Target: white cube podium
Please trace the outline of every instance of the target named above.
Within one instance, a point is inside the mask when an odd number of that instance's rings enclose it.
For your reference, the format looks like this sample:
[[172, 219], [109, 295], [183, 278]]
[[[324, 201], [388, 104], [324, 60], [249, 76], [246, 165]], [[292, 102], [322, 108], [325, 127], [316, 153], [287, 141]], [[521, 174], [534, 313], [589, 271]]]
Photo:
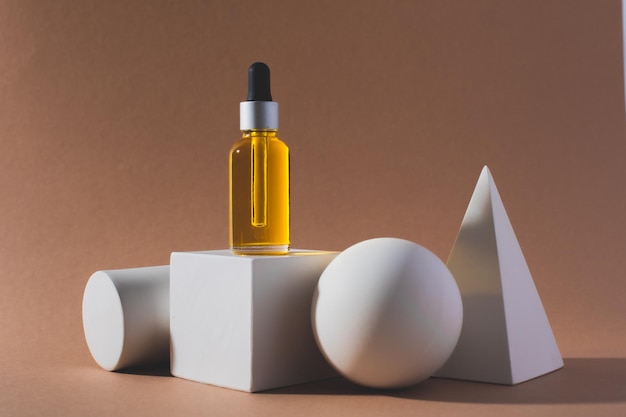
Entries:
[[278, 256], [247, 256], [235, 255], [229, 250], [198, 252], [175, 252], [171, 254], [170, 272], [171, 375], [199, 382], [250, 392], [260, 391], [332, 377], [337, 375], [320, 353], [313, 336], [311, 321], [311, 302], [320, 275], [337, 253], [325, 251], [292, 250], [289, 254]]

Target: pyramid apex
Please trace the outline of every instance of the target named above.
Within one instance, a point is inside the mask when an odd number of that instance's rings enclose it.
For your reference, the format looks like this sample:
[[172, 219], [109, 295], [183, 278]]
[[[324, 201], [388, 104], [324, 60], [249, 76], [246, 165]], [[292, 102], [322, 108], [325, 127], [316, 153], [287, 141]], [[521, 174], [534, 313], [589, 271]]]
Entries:
[[481, 171], [480, 177], [486, 176], [488, 178], [492, 180], [493, 180], [493, 177], [489, 168], [487, 165], [484, 165]]

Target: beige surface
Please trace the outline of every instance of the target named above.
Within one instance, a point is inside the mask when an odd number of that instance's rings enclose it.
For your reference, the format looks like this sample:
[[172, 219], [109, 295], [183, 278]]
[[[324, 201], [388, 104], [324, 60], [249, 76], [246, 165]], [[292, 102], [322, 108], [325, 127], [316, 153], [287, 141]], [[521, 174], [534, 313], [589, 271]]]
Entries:
[[[626, 415], [626, 243], [626, 160], [620, 1], [327, 1], [304, 2], [202, 1], [0, 1], [0, 415], [409, 415]], [[238, 137], [238, 102], [245, 97], [245, 70], [254, 60], [264, 60], [272, 67], [274, 98], [281, 103], [281, 136], [292, 150], [292, 229], [294, 247], [340, 250], [363, 239], [380, 236], [402, 237], [421, 243], [446, 259], [482, 165], [489, 164], [531, 269], [565, 361], [564, 370], [513, 388], [434, 379], [404, 392], [377, 392], [356, 388], [340, 380], [254, 396], [162, 376], [110, 373], [98, 369], [90, 357], [83, 338], [80, 311], [82, 292], [89, 275], [96, 270], [166, 264], [172, 251], [224, 248], [227, 243], [226, 160], [229, 147]]]

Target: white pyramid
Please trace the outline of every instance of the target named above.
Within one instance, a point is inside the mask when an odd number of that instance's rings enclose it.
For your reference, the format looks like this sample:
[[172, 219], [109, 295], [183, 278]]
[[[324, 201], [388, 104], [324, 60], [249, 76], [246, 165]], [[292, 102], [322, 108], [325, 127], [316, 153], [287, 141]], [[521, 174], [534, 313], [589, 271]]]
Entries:
[[535, 285], [489, 169], [484, 166], [467, 209], [458, 235], [447, 264], [458, 284], [462, 295], [464, 314], [464, 321], [459, 341], [452, 355], [435, 376], [442, 377], [512, 385], [546, 374], [562, 367], [563, 362]]

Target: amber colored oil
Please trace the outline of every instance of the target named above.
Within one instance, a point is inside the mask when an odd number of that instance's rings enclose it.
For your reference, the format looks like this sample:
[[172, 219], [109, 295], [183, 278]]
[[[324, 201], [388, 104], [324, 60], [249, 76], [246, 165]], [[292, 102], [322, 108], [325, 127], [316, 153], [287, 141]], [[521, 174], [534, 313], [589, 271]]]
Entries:
[[290, 242], [289, 172], [289, 148], [277, 136], [277, 130], [251, 130], [243, 132], [243, 137], [231, 147], [229, 162], [230, 241], [231, 248], [235, 253], [251, 255], [275, 255], [288, 253]]

